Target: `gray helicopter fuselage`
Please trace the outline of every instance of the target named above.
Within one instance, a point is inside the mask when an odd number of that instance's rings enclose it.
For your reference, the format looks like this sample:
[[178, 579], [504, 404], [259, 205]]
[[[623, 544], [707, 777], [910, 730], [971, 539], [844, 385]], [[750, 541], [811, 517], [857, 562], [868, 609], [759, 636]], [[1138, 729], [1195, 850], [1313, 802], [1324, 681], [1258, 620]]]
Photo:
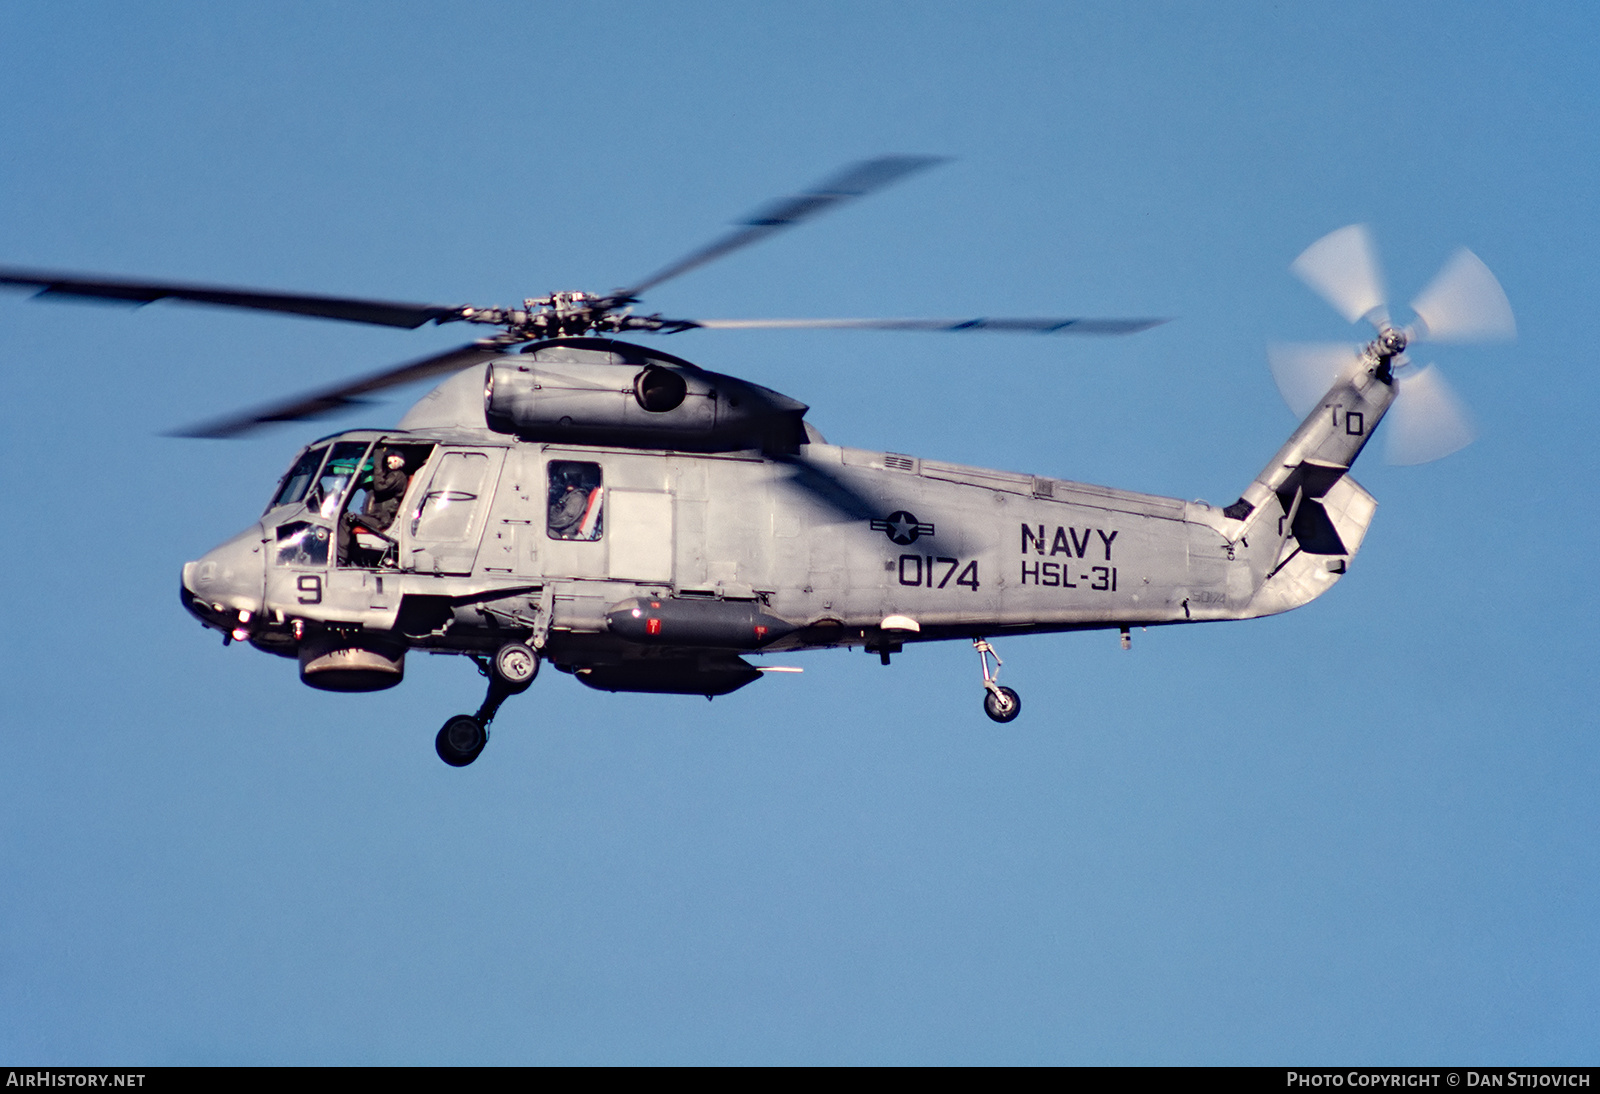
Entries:
[[[826, 444], [810, 427], [791, 450], [698, 451], [534, 440], [486, 427], [483, 368], [468, 369], [429, 394], [396, 430], [345, 432], [307, 447], [260, 523], [183, 569], [184, 603], [206, 624], [307, 665], [308, 653], [345, 643], [398, 662], [406, 649], [487, 655], [509, 641], [525, 641], [553, 663], [595, 686], [620, 690], [722, 692], [757, 678], [742, 654], [857, 645], [888, 655], [908, 642], [1247, 618], [1287, 610], [1320, 595], [1346, 570], [1374, 513], [1372, 498], [1344, 474], [1393, 398], [1392, 384], [1367, 362], [1344, 375], [1237, 503], [1228, 507]], [[347, 547], [339, 524], [360, 490], [356, 466], [390, 450], [407, 455], [409, 483], [380, 555]]]
[[1131, 627], [1260, 617], [1302, 606], [1334, 585], [1359, 549], [1377, 504], [1347, 473], [1404, 387], [1406, 409], [1391, 431], [1391, 458], [1426, 463], [1471, 442], [1471, 421], [1432, 367], [1401, 372], [1412, 340], [1471, 341], [1515, 336], [1515, 321], [1503, 289], [1479, 258], [1461, 249], [1412, 303], [1413, 324], [1393, 325], [1368, 230], [1352, 224], [1312, 244], [1291, 268], [1350, 322], [1369, 321], [1377, 336], [1363, 347], [1291, 345], [1272, 350], [1273, 373], [1290, 406], [1311, 408], [1297, 430], [1233, 503], [1220, 506], [827, 444], [792, 397], [608, 335], [726, 329], [854, 329], [1110, 336], [1146, 331], [1165, 319], [992, 316], [957, 318], [675, 318], [633, 310], [657, 286], [933, 166], [938, 157], [891, 155], [855, 162], [804, 191], [762, 206], [716, 238], [641, 279], [606, 293], [562, 289], [512, 307], [422, 303], [0, 267], [0, 286], [61, 298], [145, 304], [164, 300], [400, 328], [465, 323], [497, 329], [494, 335], [185, 429], [182, 435], [221, 438], [338, 411], [388, 388], [449, 375], [391, 430], [343, 432], [302, 449], [258, 523], [182, 568], [181, 603], [229, 641], [297, 660], [303, 683], [332, 691], [372, 691], [401, 683], [408, 651], [469, 655], [489, 681], [478, 712], [450, 717], [434, 739], [440, 759], [456, 768], [475, 762], [501, 703], [531, 686], [545, 660], [598, 690], [722, 695], [789, 666], [753, 666], [744, 655], [858, 645], [889, 659], [909, 642], [971, 638], [981, 661], [986, 716], [1004, 724], [1021, 714], [1020, 694], [999, 682], [993, 636], [1097, 628]]

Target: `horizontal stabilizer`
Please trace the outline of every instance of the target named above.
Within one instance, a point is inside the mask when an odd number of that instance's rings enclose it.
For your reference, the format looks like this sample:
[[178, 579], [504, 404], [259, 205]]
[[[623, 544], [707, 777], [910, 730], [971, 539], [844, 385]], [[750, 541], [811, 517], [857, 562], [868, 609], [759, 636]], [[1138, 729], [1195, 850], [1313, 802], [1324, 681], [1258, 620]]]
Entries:
[[[1292, 520], [1292, 534], [1283, 542], [1277, 563], [1259, 584], [1245, 617], [1272, 615], [1302, 606], [1328, 590], [1343, 574], [1359, 549], [1376, 510], [1376, 500], [1348, 475], [1342, 475], [1318, 498], [1301, 498], [1300, 512], [1309, 508], [1316, 516], [1302, 517], [1298, 512]], [[1336, 543], [1339, 551], [1330, 550]]]

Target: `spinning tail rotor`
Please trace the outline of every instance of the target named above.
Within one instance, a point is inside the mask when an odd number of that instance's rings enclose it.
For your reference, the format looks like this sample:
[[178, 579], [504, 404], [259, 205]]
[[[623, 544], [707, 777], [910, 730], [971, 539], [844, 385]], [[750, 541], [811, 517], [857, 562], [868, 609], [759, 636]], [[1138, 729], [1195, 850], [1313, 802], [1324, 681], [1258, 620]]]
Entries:
[[1415, 320], [1401, 328], [1392, 323], [1381, 272], [1367, 226], [1359, 224], [1342, 228], [1318, 240], [1297, 258], [1290, 269], [1351, 323], [1364, 320], [1373, 326], [1376, 338], [1364, 346], [1347, 344], [1282, 344], [1269, 347], [1269, 361], [1281, 395], [1296, 414], [1308, 414], [1342, 370], [1363, 354], [1393, 371], [1400, 394], [1393, 408], [1386, 455], [1392, 464], [1418, 464], [1440, 459], [1468, 445], [1476, 435], [1467, 411], [1434, 365], [1416, 366], [1404, 355], [1408, 347], [1424, 341], [1466, 343], [1514, 339], [1516, 323], [1505, 293], [1491, 272], [1470, 250], [1459, 249], [1409, 306]]

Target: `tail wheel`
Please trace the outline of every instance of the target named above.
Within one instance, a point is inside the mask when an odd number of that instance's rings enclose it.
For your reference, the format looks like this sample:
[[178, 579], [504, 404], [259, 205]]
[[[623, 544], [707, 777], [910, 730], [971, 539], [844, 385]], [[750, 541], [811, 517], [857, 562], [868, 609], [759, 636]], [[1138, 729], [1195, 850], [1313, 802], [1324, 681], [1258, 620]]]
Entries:
[[458, 715], [447, 721], [436, 736], [436, 750], [441, 760], [452, 767], [463, 767], [472, 763], [487, 744], [488, 734], [482, 723], [468, 715]]
[[1017, 718], [1021, 710], [1021, 702], [1018, 693], [1009, 687], [996, 686], [985, 691], [984, 700], [984, 710], [988, 717], [998, 723], [1008, 723]]

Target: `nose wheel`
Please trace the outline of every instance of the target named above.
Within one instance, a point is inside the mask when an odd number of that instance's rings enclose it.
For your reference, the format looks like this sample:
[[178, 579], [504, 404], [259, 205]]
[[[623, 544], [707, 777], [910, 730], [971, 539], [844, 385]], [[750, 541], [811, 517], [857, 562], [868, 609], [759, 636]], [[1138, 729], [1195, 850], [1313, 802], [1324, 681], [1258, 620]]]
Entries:
[[[1016, 690], [997, 684], [999, 669], [1003, 663], [998, 654], [985, 639], [974, 639], [974, 646], [980, 656], [985, 691], [983, 701], [984, 711], [991, 720], [1002, 724], [1011, 722], [1019, 716], [1021, 709], [1021, 700]], [[990, 666], [991, 657], [994, 665], [992, 670]]]
[[473, 657], [479, 670], [488, 680], [487, 694], [476, 715], [456, 715], [445, 723], [436, 736], [436, 751], [443, 762], [454, 767], [463, 767], [472, 763], [486, 746], [489, 736], [489, 726], [505, 699], [527, 690], [538, 674], [541, 659], [536, 651], [521, 643], [508, 643], [499, 649], [491, 661]]

